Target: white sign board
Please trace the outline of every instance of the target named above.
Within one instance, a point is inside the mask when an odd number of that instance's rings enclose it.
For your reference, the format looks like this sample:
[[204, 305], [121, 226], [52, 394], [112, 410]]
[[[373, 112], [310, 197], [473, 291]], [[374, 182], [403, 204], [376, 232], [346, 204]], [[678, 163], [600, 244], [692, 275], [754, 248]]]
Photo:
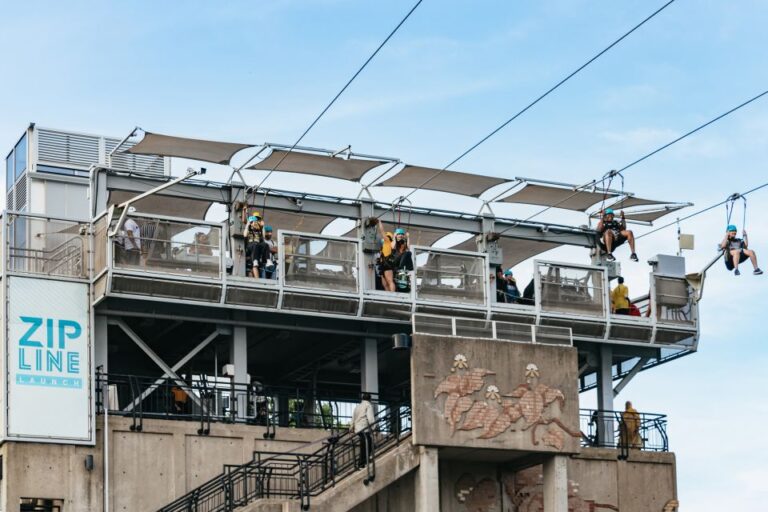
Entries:
[[11, 276], [8, 285], [8, 310], [6, 326], [6, 413], [7, 439], [58, 442], [93, 443], [91, 394], [92, 380], [89, 340], [90, 320], [87, 284]]

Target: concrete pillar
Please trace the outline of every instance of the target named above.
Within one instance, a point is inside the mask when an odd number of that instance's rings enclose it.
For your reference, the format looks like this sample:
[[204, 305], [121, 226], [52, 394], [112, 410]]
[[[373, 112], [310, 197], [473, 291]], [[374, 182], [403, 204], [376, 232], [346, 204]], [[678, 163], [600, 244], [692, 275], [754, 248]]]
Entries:
[[440, 510], [439, 461], [437, 448], [427, 447], [420, 448], [420, 464], [416, 474], [415, 485], [415, 512], [432, 512]]
[[567, 456], [561, 455], [555, 455], [545, 460], [543, 464], [543, 487], [544, 512], [568, 512], [568, 486], [567, 463]]
[[107, 317], [103, 315], [96, 315], [94, 319], [93, 348], [93, 352], [94, 368], [98, 369], [101, 366], [102, 373], [108, 373], [108, 328]]
[[379, 392], [378, 363], [378, 351], [376, 338], [364, 338], [362, 342], [361, 353], [361, 390], [372, 394], [375, 400]]
[[614, 425], [612, 413], [603, 414], [602, 411], [613, 411], [614, 407], [613, 403], [614, 397], [613, 391], [612, 366], [612, 361], [613, 351], [610, 345], [604, 344], [600, 346], [599, 363], [597, 374], [597, 390], [598, 408], [600, 412], [598, 422], [598, 441], [601, 446], [609, 446], [613, 445], [614, 439]]
[[[234, 365], [234, 383], [239, 384], [247, 384], [249, 381], [247, 373], [247, 363], [248, 359], [247, 346], [247, 331], [245, 327], [233, 327], [232, 336], [230, 346], [229, 362]], [[247, 410], [247, 394], [242, 388], [238, 388], [236, 396], [237, 404], [237, 413], [239, 417], [245, 417]]]

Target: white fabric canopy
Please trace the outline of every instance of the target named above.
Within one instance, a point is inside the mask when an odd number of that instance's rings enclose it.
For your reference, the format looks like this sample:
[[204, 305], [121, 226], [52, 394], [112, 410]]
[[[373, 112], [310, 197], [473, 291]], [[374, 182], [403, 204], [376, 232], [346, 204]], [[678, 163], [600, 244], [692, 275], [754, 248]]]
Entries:
[[282, 230], [312, 233], [321, 233], [324, 228], [331, 222], [337, 218], [333, 216], [325, 216], [278, 210], [268, 209], [261, 211], [258, 207], [254, 206], [248, 210], [259, 211], [263, 215], [264, 223], [272, 227], [275, 232]]
[[273, 150], [267, 158], [255, 164], [248, 167], [248, 169], [261, 170], [271, 170], [307, 174], [357, 181], [370, 170], [381, 165], [392, 162], [379, 160], [359, 159], [355, 158], [349, 159], [342, 157], [294, 151]]
[[145, 132], [145, 136], [139, 143], [121, 152], [142, 155], [152, 155], [185, 158], [220, 164], [228, 164], [234, 154], [246, 148], [253, 147], [253, 145], [183, 138]]
[[[407, 165], [400, 172], [377, 185], [381, 186], [402, 187], [426, 189], [478, 197], [487, 190], [497, 185], [510, 181], [505, 179], [454, 171], [443, 171], [439, 169]], [[423, 184], [432, 177], [428, 183]]]
[[[425, 228], [414, 226], [407, 227], [409, 226], [396, 226], [401, 227], [407, 231], [409, 236], [409, 245], [430, 246], [445, 236], [453, 232], [454, 231]], [[357, 228], [354, 228], [341, 236], [356, 238], [357, 236]], [[384, 227], [386, 231], [393, 232], [397, 227], [385, 222]]]
[[[563, 244], [522, 239], [504, 237], [502, 236], [498, 242], [503, 252], [503, 267], [506, 268], [512, 267], [530, 258], [552, 249], [559, 247]], [[477, 252], [477, 246], [474, 235], [468, 239], [452, 247], [452, 249]]]
[[602, 193], [553, 186], [527, 183], [523, 188], [511, 195], [501, 199], [502, 202], [513, 203], [530, 204], [585, 212], [593, 205], [606, 199], [613, 199], [618, 196], [610, 193], [606, 196]]
[[651, 210], [632, 212], [626, 212], [624, 217], [628, 220], [631, 220], [647, 222], [653, 222], [662, 217], [686, 207], [688, 205], [675, 205], [673, 206], [666, 206], [662, 208], [658, 208]]
[[669, 201], [663, 201], [639, 198], [637, 197], [631, 196], [620, 200], [614, 203], [609, 205], [608, 208], [615, 209], [622, 209], [635, 206], [658, 205], [665, 204], [669, 204]]
[[[152, 214], [189, 219], [204, 220], [207, 213], [212, 203], [206, 200], [200, 200], [189, 198], [184, 198], [175, 196], [171, 197], [160, 193], [151, 195], [132, 203], [139, 213]], [[109, 192], [108, 204], [120, 204], [138, 195], [137, 193], [133, 192], [118, 190], [114, 190]]]

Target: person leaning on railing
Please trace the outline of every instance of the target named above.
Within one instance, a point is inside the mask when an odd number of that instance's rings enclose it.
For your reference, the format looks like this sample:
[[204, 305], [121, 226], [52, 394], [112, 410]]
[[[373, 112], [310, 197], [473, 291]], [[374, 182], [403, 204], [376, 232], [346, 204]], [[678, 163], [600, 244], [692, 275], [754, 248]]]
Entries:
[[360, 446], [360, 455], [358, 464], [358, 468], [362, 468], [366, 466], [370, 455], [373, 441], [371, 429], [375, 422], [373, 407], [370, 401], [371, 397], [370, 393], [364, 392], [360, 403], [354, 408], [350, 430], [358, 435]]

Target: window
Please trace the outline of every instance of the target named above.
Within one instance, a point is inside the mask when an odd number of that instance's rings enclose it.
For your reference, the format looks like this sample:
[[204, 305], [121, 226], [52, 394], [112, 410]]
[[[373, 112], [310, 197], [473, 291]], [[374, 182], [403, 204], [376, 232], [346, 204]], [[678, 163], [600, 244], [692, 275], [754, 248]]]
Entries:
[[85, 170], [67, 168], [43, 165], [38, 165], [36, 169], [38, 172], [42, 172], [54, 174], [74, 176], [78, 176], [89, 177], [89, 171]]
[[13, 185], [14, 181], [14, 155], [12, 150], [6, 158], [6, 190], [10, 190]]
[[19, 511], [22, 512], [61, 512], [63, 505], [63, 499], [37, 498], [20, 498], [19, 503], [20, 504]]
[[27, 165], [27, 135], [25, 134], [19, 141], [16, 146], [14, 150], [15, 158], [15, 177], [17, 180], [26, 169]]

